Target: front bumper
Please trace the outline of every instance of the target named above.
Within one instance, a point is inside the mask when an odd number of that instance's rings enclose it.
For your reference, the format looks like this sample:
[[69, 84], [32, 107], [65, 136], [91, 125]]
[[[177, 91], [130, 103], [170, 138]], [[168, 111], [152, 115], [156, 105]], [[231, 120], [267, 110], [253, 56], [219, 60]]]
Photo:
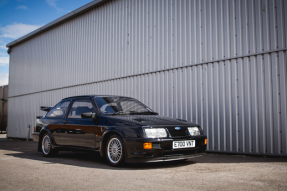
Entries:
[[[207, 136], [201, 135], [202, 136], [190, 137], [186, 137], [174, 139], [170, 138], [159, 139], [137, 138], [125, 138], [124, 140], [126, 147], [126, 156], [125, 161], [129, 163], [148, 162], [158, 162], [167, 161], [180, 160], [198, 157], [206, 150], [206, 145], [203, 143]], [[175, 149], [172, 148], [173, 141], [179, 141], [181, 140], [196, 140], [195, 147], [191, 148]], [[147, 143], [145, 142], [150, 142], [157, 146], [150, 149], [143, 149], [143, 143]]]

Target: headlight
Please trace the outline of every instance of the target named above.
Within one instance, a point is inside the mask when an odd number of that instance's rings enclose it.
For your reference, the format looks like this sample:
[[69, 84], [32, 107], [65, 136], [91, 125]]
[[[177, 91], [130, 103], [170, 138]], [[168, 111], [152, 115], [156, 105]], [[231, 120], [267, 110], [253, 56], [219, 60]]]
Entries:
[[198, 127], [188, 127], [188, 130], [191, 136], [193, 136], [200, 135], [200, 131]]
[[163, 128], [147, 128], [149, 129], [145, 129], [145, 132], [148, 138], [158, 138], [167, 137], [167, 133], [165, 129]]

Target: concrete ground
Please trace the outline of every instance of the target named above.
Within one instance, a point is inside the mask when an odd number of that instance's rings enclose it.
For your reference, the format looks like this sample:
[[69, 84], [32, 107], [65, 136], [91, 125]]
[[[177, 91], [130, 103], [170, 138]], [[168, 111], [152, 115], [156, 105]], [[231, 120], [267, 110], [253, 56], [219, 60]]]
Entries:
[[6, 140], [6, 135], [0, 135], [0, 190], [107, 190], [202, 190], [287, 190], [287, 158], [274, 158], [254, 157], [238, 155], [228, 155], [206, 154], [202, 157], [197, 158], [186, 161], [178, 161], [161, 163], [139, 164], [126, 164], [121, 167], [112, 167], [103, 159], [98, 154], [65, 152], [60, 152], [57, 157], [49, 158], [43, 157], [41, 153], [37, 152], [37, 144], [32, 141]]

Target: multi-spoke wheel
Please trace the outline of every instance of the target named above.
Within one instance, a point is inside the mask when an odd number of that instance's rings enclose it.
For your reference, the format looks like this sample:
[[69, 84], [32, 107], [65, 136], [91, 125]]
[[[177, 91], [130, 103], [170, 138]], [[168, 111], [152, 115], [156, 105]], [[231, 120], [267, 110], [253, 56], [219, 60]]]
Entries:
[[123, 161], [124, 157], [124, 147], [122, 139], [117, 135], [112, 135], [108, 140], [106, 146], [106, 156], [110, 164], [115, 166], [119, 164]]
[[48, 133], [44, 134], [44, 135], [42, 139], [41, 149], [44, 156], [51, 156], [57, 154], [57, 151], [56, 150], [52, 150], [52, 145], [50, 144], [52, 144], [50, 135]]

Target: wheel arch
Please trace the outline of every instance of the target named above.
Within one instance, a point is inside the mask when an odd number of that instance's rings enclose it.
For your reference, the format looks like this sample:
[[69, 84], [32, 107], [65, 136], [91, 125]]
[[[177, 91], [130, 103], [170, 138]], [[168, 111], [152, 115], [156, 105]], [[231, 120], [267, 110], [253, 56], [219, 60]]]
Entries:
[[38, 152], [41, 152], [41, 149], [42, 139], [45, 133], [48, 133], [50, 135], [53, 145], [55, 143], [54, 139], [50, 130], [46, 127], [44, 127], [40, 132], [39, 137], [38, 148]]
[[105, 133], [100, 144], [100, 154], [103, 158], [105, 155], [105, 147], [107, 143], [107, 141], [111, 135], [117, 135], [121, 137], [122, 138], [124, 137], [121, 135], [122, 134], [116, 131], [110, 131], [106, 133]]

